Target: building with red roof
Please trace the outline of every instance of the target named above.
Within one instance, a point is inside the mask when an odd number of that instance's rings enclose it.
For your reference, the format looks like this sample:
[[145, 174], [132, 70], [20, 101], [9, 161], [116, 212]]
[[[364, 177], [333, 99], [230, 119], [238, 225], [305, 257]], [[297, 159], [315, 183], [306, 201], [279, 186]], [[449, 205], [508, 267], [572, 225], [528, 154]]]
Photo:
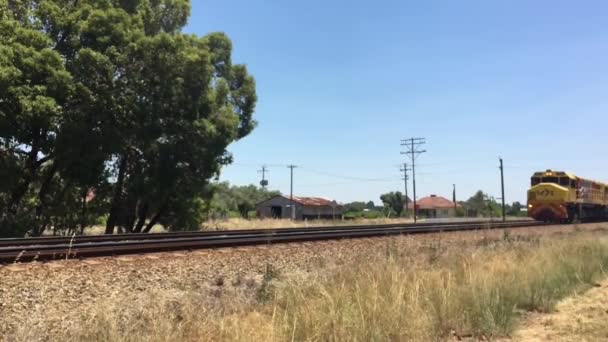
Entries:
[[430, 195], [429, 197], [425, 197], [418, 200], [417, 199], [416, 206], [419, 217], [436, 218], [440, 218], [455, 217], [455, 203], [443, 197], [435, 195]]

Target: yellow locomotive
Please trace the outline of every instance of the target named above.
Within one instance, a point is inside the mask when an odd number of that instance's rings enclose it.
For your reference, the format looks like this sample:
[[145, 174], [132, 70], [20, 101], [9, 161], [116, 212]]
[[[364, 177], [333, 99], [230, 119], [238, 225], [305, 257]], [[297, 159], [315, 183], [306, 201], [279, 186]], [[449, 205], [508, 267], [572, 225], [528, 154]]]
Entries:
[[558, 171], [546, 170], [547, 171], [534, 173], [531, 179], [531, 187], [528, 191], [528, 215], [538, 221], [567, 223], [585, 221], [599, 220], [608, 218], [608, 184], [598, 182], [578, 177], [570, 173]]

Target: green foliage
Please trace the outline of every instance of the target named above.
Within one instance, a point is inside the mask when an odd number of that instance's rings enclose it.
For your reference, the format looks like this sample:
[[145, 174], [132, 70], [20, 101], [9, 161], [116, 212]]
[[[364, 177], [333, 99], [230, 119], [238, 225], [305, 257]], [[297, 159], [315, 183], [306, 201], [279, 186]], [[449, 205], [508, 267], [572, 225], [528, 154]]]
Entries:
[[344, 205], [344, 211], [348, 213], [349, 212], [362, 212], [365, 208], [366, 210], [366, 203], [364, 202], [352, 202]]
[[191, 229], [199, 224], [208, 205], [210, 179], [218, 175], [221, 166], [232, 162], [225, 147], [251, 132], [256, 125], [252, 117], [257, 99], [254, 80], [243, 65], [234, 64], [231, 59], [232, 44], [224, 33], [214, 33], [201, 37], [180, 33], [189, 16], [190, 2], [186, 0], [116, 0], [67, 2], [58, 0], [0, 1], [0, 235], [42, 234], [47, 228], [64, 231], [84, 228], [99, 221], [99, 216], [106, 216], [106, 233], [113, 233], [116, 227], [128, 232], [147, 232], [158, 222], [175, 229]]
[[[498, 217], [502, 215], [502, 210], [501, 203], [498, 202], [493, 198], [479, 190], [465, 202], [459, 202], [459, 206], [457, 209], [456, 214], [459, 218], [464, 216], [471, 217], [480, 216], [487, 217], [491, 216], [494, 217]], [[520, 210], [526, 206], [516, 201], [512, 205], [506, 204], [505, 207], [505, 213], [509, 216], [525, 216], [525, 213]]]
[[270, 191], [253, 185], [241, 186], [232, 186], [227, 182], [212, 183], [210, 188], [213, 193], [207, 213], [208, 218], [230, 217], [232, 212], [236, 212], [241, 217], [246, 219], [250, 217], [251, 213], [255, 211], [257, 203], [274, 196], [280, 195], [279, 191]]
[[501, 206], [494, 198], [486, 194], [479, 190], [471, 197], [465, 202], [461, 202], [463, 209], [465, 215], [469, 217], [479, 216], [488, 217], [496, 217], [501, 216], [502, 211]]
[[377, 218], [382, 216], [382, 207], [378, 208], [375, 205], [373, 201], [364, 202], [360, 202], [356, 201], [344, 205], [344, 217], [347, 219], [354, 219], [361, 218], [372, 219]]
[[400, 192], [391, 192], [386, 194], [381, 195], [380, 198], [386, 208], [395, 214], [395, 215], [400, 216], [404, 209], [405, 201], [405, 196]]
[[376, 208], [376, 206], [373, 201], [369, 201], [365, 204], [365, 208], [371, 210], [377, 209]]
[[513, 205], [507, 206], [506, 213], [507, 211], [507, 215], [514, 216], [524, 216], [526, 212], [522, 212], [522, 209], [526, 207], [519, 202], [517, 201], [512, 204]]

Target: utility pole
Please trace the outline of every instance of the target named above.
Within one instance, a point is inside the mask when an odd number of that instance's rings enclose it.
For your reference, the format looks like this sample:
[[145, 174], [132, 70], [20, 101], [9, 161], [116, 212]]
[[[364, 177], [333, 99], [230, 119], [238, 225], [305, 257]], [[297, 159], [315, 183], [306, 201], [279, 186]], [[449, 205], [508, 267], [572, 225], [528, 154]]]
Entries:
[[401, 168], [401, 172], [404, 172], [404, 176], [403, 180], [404, 180], [405, 200], [405, 208], [406, 216], [409, 215], [409, 205], [408, 192], [408, 188], [407, 183], [409, 179], [408, 175], [408, 171], [411, 170], [407, 167], [407, 163], [403, 163], [403, 168]]
[[266, 189], [267, 184], [268, 186], [268, 182], [265, 178], [265, 176], [268, 171], [268, 170], [266, 166], [267, 165], [263, 165], [261, 169], [262, 170], [258, 170], [258, 173], [262, 173], [262, 179], [260, 182], [260, 184], [265, 191]]
[[501, 188], [502, 216], [502, 222], [506, 221], [505, 207], [505, 203], [504, 184], [504, 176], [503, 159], [499, 156], [500, 165], [499, 167], [501, 175]]
[[290, 192], [291, 212], [291, 219], [294, 220], [295, 220], [295, 208], [293, 200], [293, 171], [297, 166], [292, 164], [287, 166], [290, 170], [291, 171], [290, 184]]
[[426, 152], [426, 150], [421, 150], [420, 148], [425, 142], [425, 138], [412, 138], [408, 139], [401, 140], [401, 145], [406, 147], [406, 151], [402, 151], [401, 154], [408, 154], [411, 158], [412, 167], [413, 189], [413, 198], [414, 206], [413, 210], [414, 218], [414, 222], [418, 221], [417, 220], [416, 193], [415, 163], [415, 160], [418, 155]]
[[454, 216], [456, 217], [457, 206], [456, 197], [456, 187], [454, 183], [453, 186], [453, 194], [452, 198], [453, 196], [454, 212]]

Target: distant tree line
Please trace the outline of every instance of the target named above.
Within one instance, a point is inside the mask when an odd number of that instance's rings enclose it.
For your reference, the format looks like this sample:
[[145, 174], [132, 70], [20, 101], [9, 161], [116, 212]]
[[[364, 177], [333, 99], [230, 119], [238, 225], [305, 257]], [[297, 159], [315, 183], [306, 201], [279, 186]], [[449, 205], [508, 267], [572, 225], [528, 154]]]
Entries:
[[[458, 202], [457, 212], [457, 216], [476, 217], [500, 217], [502, 214], [502, 206], [497, 200], [480, 190], [479, 190], [466, 201]], [[521, 210], [526, 207], [517, 201], [510, 204], [505, 204], [505, 212], [507, 216], [525, 216], [525, 212]]]
[[92, 224], [105, 223], [105, 233], [124, 232], [147, 232], [157, 223], [173, 230], [198, 228], [202, 213], [215, 193], [211, 181], [232, 158], [225, 147], [249, 134], [256, 125], [252, 117], [256, 102], [255, 84], [244, 65], [233, 64], [231, 59], [232, 47], [230, 40], [223, 33], [212, 33], [202, 37], [181, 33], [190, 16], [190, 3], [186, 0], [106, 0], [94, 1], [30, 0], [18, 1], [0, 0], [0, 236], [40, 235], [49, 230], [63, 234], [81, 233]]
[[380, 198], [382, 205], [378, 206], [372, 201], [364, 202], [352, 202], [344, 205], [345, 218], [369, 218], [392, 217], [398, 217], [404, 215], [405, 197], [401, 192], [389, 192], [391, 193], [382, 194]]
[[250, 218], [255, 209], [257, 204], [271, 197], [281, 195], [280, 191], [270, 191], [254, 185], [236, 186], [231, 186], [228, 182], [212, 183], [212, 188], [213, 194], [210, 200], [206, 202], [207, 206], [203, 209], [204, 220], [213, 219], [220, 219], [238, 216], [246, 219]]
[[[370, 218], [383, 217], [406, 217], [412, 214], [413, 202], [408, 198], [409, 204], [410, 212], [405, 212], [405, 197], [400, 191], [381, 194], [380, 199], [383, 206], [375, 206], [373, 202], [353, 202], [345, 204], [345, 217], [350, 218], [355, 218], [366, 217]], [[498, 217], [502, 215], [502, 211], [501, 204], [487, 194], [480, 190], [465, 201], [458, 202], [456, 216], [461, 217]], [[525, 216], [525, 212], [521, 210], [526, 207], [517, 201], [510, 204], [505, 204], [505, 210], [507, 216]]]

